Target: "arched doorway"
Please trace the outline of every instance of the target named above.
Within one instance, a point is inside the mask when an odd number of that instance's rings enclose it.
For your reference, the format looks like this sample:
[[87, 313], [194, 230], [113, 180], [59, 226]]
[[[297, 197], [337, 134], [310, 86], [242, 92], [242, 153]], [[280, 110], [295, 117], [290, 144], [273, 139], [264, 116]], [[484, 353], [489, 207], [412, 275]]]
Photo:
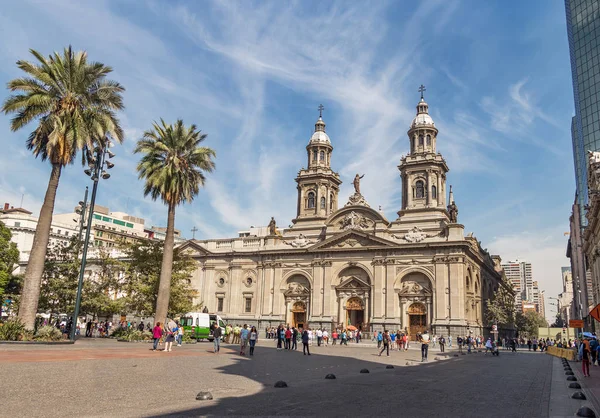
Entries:
[[371, 281], [367, 271], [361, 267], [353, 265], [341, 270], [338, 274], [338, 278], [339, 284], [335, 287], [338, 300], [338, 309], [337, 322], [339, 326], [344, 327], [351, 325], [363, 331], [370, 331], [370, 306]]
[[293, 326], [306, 328], [309, 320], [310, 302], [311, 286], [309, 281], [303, 274], [294, 274], [286, 280], [283, 292], [285, 303], [285, 314], [284, 323]]
[[427, 322], [426, 307], [421, 303], [414, 303], [409, 306], [408, 310], [409, 322], [409, 334], [413, 340], [417, 340], [416, 339], [417, 334], [420, 334], [427, 329]]
[[292, 309], [292, 326], [299, 328], [305, 328], [306, 320], [306, 305], [303, 301], [298, 301], [293, 304]]
[[352, 297], [347, 300], [346, 305], [346, 320], [345, 325], [351, 325], [357, 328], [362, 328], [364, 321], [365, 316], [364, 313], [364, 304], [362, 299], [358, 297]]

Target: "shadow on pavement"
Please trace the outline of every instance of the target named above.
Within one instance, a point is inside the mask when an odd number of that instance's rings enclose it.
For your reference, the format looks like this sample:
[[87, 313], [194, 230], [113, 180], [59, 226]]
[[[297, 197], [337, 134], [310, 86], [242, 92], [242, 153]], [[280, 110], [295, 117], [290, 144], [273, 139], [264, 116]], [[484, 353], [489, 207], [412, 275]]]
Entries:
[[[219, 382], [205, 382], [197, 384], [197, 392], [212, 391], [214, 401], [198, 401], [198, 407], [174, 412], [165, 416], [221, 416], [226, 415], [293, 416], [359, 416], [392, 415], [416, 417], [437, 416], [451, 417], [512, 416], [534, 417], [547, 416], [551, 377], [551, 357], [544, 355], [534, 356], [504, 353], [497, 357], [481, 353], [454, 357], [455, 352], [445, 353], [448, 359], [406, 366], [407, 358], [401, 353], [394, 352], [390, 358], [378, 357], [375, 351], [360, 355], [373, 360], [353, 358], [351, 352], [335, 353], [336, 348], [328, 349], [327, 355], [316, 353], [306, 357], [300, 352], [278, 351], [274, 348], [258, 347], [254, 358], [236, 357], [234, 363], [220, 368], [221, 373], [239, 376], [241, 392], [243, 384], [248, 378], [263, 385], [259, 392], [246, 396], [237, 396], [213, 390]], [[280, 380], [286, 381], [288, 388], [275, 388], [274, 383]], [[330, 373], [336, 374], [336, 380], [326, 380], [325, 376]], [[414, 359], [421, 354], [414, 352], [405, 354]], [[430, 359], [444, 355], [430, 352]], [[394, 369], [385, 368], [389, 364], [394, 364]], [[366, 368], [370, 373], [359, 373]]]

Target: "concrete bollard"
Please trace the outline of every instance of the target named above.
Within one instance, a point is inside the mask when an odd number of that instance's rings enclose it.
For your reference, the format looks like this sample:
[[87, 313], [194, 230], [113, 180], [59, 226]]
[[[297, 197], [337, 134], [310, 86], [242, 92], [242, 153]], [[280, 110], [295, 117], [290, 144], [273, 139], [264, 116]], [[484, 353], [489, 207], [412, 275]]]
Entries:
[[366, 373], [370, 373], [368, 369], [361, 369], [360, 372], [362, 374]]
[[329, 379], [331, 380], [336, 379], [336, 376], [333, 374], [327, 374], [325, 377], [325, 379]]
[[284, 381], [277, 381], [274, 386], [276, 388], [284, 388], [288, 387], [287, 383]]
[[585, 417], [596, 417], [596, 415], [593, 410], [585, 406], [580, 408], [579, 409], [576, 414], [576, 416]]
[[212, 394], [209, 392], [199, 392], [196, 397], [196, 400], [212, 400], [213, 398]]

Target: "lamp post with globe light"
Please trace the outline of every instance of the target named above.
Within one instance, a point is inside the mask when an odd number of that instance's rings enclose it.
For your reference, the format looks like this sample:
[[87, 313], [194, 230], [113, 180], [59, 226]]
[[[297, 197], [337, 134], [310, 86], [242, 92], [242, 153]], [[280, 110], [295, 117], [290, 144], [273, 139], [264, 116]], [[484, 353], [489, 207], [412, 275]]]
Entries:
[[70, 335], [70, 339], [74, 341], [81, 301], [82, 288], [87, 258], [87, 253], [92, 225], [93, 215], [97, 190], [100, 178], [106, 180], [110, 178], [110, 174], [106, 171], [112, 169], [115, 165], [107, 159], [116, 157], [115, 155], [109, 148], [113, 146], [110, 140], [106, 139], [101, 147], [99, 146], [94, 149], [94, 153], [90, 156], [89, 168], [83, 171], [85, 174], [91, 177], [93, 184], [90, 202], [88, 209], [88, 215], [80, 269], [75, 307], [73, 314], [71, 331]]

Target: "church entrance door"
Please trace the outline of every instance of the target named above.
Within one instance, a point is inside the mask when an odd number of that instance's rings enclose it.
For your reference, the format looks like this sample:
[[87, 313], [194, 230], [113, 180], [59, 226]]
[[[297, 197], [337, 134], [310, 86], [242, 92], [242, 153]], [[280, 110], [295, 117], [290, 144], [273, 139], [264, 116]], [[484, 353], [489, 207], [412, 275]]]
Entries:
[[293, 317], [292, 326], [299, 328], [306, 328], [306, 305], [302, 302], [295, 302], [292, 308]]
[[424, 305], [420, 303], [413, 303], [409, 308], [408, 312], [409, 318], [409, 333], [411, 340], [415, 341], [417, 338], [417, 334], [421, 333], [427, 329], [427, 320], [426, 309]]
[[351, 325], [361, 330], [364, 323], [364, 305], [362, 299], [357, 297], [353, 297], [347, 300], [346, 307], [346, 325]]

